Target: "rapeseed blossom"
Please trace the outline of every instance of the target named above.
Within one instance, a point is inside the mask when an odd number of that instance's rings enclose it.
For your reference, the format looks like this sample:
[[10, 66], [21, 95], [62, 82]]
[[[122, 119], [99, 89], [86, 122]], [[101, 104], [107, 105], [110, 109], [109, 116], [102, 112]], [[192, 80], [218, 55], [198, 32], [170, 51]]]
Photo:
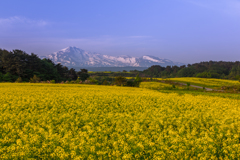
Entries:
[[29, 158], [42, 159], [236, 159], [240, 157], [240, 144], [239, 140], [240, 134], [239, 122], [240, 118], [240, 101], [237, 99], [223, 98], [215, 96], [199, 95], [194, 96], [189, 94], [163, 93], [153, 90], [142, 88], [108, 86], [61, 84], [18, 84], [2, 83], [0, 86], [1, 91], [0, 96], [1, 105], [0, 110], [0, 159], [25, 159]]
[[[212, 87], [218, 88], [224, 86], [229, 86], [240, 85], [239, 81], [233, 80], [220, 79], [210, 78], [204, 78], [188, 77], [182, 77], [180, 78], [169, 78], [169, 80], [173, 81], [177, 81], [186, 83], [189, 82], [191, 84], [196, 84], [196, 85]], [[158, 78], [158, 80], [163, 80], [165, 79]]]

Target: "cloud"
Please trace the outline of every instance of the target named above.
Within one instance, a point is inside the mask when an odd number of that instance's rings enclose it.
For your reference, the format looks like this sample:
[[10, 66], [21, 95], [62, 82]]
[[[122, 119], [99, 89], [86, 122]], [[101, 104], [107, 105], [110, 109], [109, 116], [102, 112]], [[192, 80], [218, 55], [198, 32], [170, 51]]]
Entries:
[[43, 27], [49, 24], [48, 22], [41, 20], [32, 20], [24, 17], [14, 16], [15, 17], [4, 18], [0, 18], [0, 25], [3, 27], [12, 27], [16, 25], [32, 27]]

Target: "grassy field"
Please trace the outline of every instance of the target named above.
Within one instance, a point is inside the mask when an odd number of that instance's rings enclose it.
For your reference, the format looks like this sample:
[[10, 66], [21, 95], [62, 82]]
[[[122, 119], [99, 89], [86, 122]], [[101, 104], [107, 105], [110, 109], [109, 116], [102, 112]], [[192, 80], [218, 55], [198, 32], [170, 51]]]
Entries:
[[211, 96], [218, 97], [234, 99], [236, 99], [240, 100], [240, 94], [236, 93], [231, 93], [213, 92], [206, 92], [205, 90], [201, 89], [197, 89], [197, 91], [194, 87], [190, 87], [188, 90], [186, 86], [181, 86], [175, 85], [176, 88], [173, 88], [172, 84], [165, 83], [161, 82], [143, 82], [140, 84], [140, 88], [144, 88], [154, 90], [158, 90], [159, 92], [166, 93], [176, 93], [180, 95], [189, 94], [194, 96], [199, 95]]
[[[225, 80], [221, 79], [207, 78], [203, 78], [187, 77], [184, 77], [180, 78], [169, 78], [167, 79], [173, 81], [177, 82], [181, 82], [186, 83], [188, 82], [193, 85], [204, 86], [202, 87], [207, 87], [215, 89], [219, 89], [223, 86], [229, 86], [240, 85], [240, 82], [235, 80]], [[164, 79], [159, 79], [162, 80]]]
[[[148, 89], [147, 84], [141, 84], [147, 86], [138, 88], [128, 87], [105, 86], [73, 84], [20, 84], [0, 83], [0, 99], [1, 103], [0, 114], [0, 159], [25, 159], [29, 158], [38, 159], [238, 159], [240, 156], [240, 102], [238, 98], [222, 97], [216, 93], [204, 93], [198, 92], [195, 96], [193, 91], [181, 91], [181, 94], [174, 90], [160, 90], [160, 91]], [[148, 83], [150, 86], [155, 84]]]
[[172, 85], [166, 83], [156, 82], [142, 82], [139, 87], [142, 88], [155, 89], [156, 90], [163, 89], [167, 89], [172, 87]]

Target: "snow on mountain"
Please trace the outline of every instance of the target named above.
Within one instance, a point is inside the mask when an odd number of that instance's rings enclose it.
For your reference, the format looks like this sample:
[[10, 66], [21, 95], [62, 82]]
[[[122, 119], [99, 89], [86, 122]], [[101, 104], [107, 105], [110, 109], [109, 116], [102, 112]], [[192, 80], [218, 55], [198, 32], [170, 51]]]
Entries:
[[88, 67], [123, 67], [127, 66], [142, 67], [149, 67], [153, 65], [159, 65], [163, 66], [172, 65], [180, 65], [167, 59], [160, 59], [160, 58], [148, 55], [140, 57], [140, 58], [123, 55], [124, 56], [116, 56], [102, 55], [97, 53], [93, 53], [85, 51], [79, 48], [73, 47], [70, 46], [59, 51], [46, 56], [42, 56], [41, 58], [47, 58], [51, 59], [55, 64], [60, 63], [63, 65], [68, 66], [83, 67], [81, 66]]
[[163, 62], [158, 60], [150, 57], [151, 56], [143, 56], [142, 58], [146, 60], [147, 60], [160, 63], [165, 63]]

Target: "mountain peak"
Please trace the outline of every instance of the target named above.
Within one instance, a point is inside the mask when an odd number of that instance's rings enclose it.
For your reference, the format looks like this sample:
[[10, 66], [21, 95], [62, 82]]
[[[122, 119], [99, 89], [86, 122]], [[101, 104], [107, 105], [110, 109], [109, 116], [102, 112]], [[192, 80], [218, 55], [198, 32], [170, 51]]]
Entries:
[[62, 51], [64, 52], [78, 49], [80, 49], [74, 46], [70, 46], [68, 47], [61, 50]]
[[63, 65], [67, 66], [84, 67], [123, 67], [127, 66], [142, 67], [149, 67], [153, 65], [159, 65], [163, 66], [172, 65], [176, 65], [175, 63], [169, 60], [165, 59], [161, 59], [157, 57], [149, 55], [143, 56], [139, 58], [126, 55], [118, 56], [100, 55], [102, 54], [88, 52], [74, 46], [70, 46], [47, 56], [46, 57], [50, 59], [55, 63], [60, 63]]

